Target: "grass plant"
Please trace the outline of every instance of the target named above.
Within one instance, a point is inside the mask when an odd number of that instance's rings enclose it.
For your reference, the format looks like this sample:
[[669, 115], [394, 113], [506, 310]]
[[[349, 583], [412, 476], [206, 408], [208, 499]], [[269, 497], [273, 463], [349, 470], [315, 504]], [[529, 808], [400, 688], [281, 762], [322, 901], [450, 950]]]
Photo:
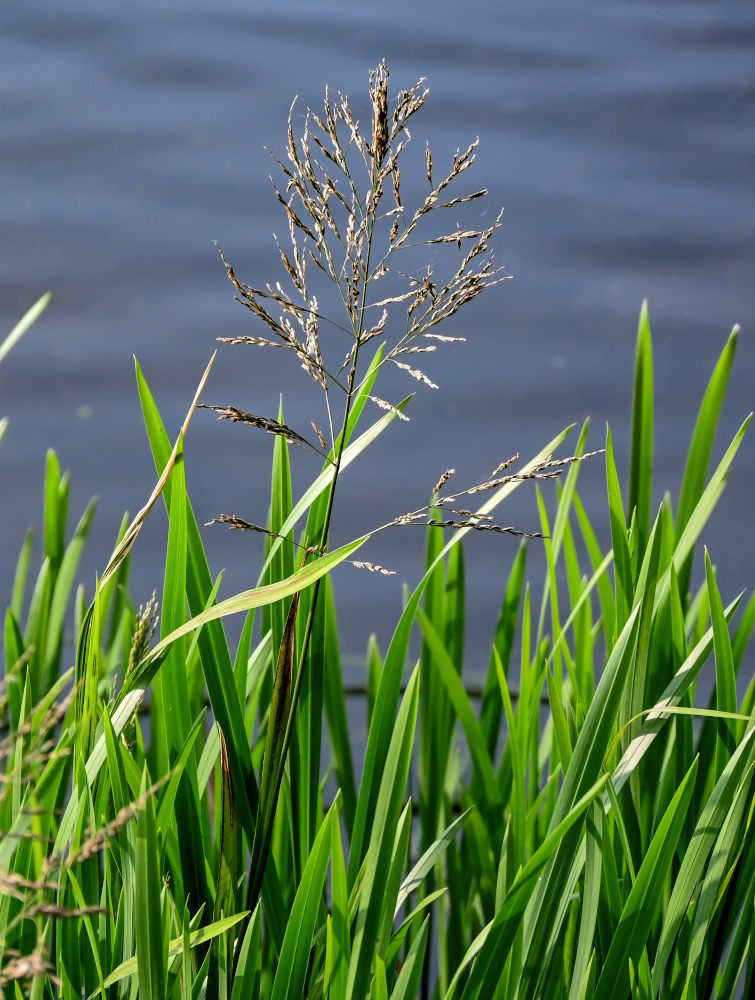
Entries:
[[[755, 620], [755, 598], [721, 596], [709, 552], [696, 555], [699, 539], [725, 487], [750, 417], [714, 462], [715, 437], [738, 336], [732, 331], [703, 396], [677, 503], [667, 493], [655, 511], [652, 341], [646, 306], [638, 329], [628, 484], [619, 478], [610, 430], [600, 454], [587, 451], [587, 424], [570, 455], [555, 457], [572, 429], [567, 428], [527, 461], [505, 460], [481, 483], [453, 490], [453, 469], [444, 472], [423, 508], [396, 515], [358, 539], [334, 545], [333, 509], [339, 481], [373, 441], [410, 410], [411, 396], [391, 403], [374, 388], [389, 365], [429, 388], [435, 385], [413, 355], [433, 354], [456, 336], [446, 324], [466, 303], [504, 278], [489, 250], [501, 216], [485, 229], [443, 226], [448, 208], [471, 212], [487, 192], [459, 189], [476, 156], [473, 142], [441, 172], [425, 153], [426, 195], [412, 208], [403, 203], [401, 172], [411, 121], [426, 101], [422, 81], [390, 101], [388, 70], [382, 63], [370, 77], [370, 129], [363, 131], [346, 96], [327, 94], [321, 113], [307, 112], [297, 139], [293, 107], [277, 196], [287, 217], [290, 243], [278, 246], [285, 280], [257, 287], [243, 283], [220, 252], [238, 299], [263, 326], [233, 345], [286, 350], [316, 385], [323, 405], [310, 431], [230, 405], [204, 404], [219, 417], [274, 436], [268, 518], [218, 514], [217, 522], [265, 535], [265, 556], [254, 587], [221, 600], [187, 490], [182, 443], [209, 373], [209, 365], [173, 445], [140, 365], [136, 383], [158, 483], [136, 519], [124, 518], [111, 558], [89, 596], [75, 582], [94, 507], [68, 532], [68, 480], [51, 452], [45, 465], [43, 561], [31, 586], [33, 536], [22, 544], [4, 627], [0, 811], [0, 988], [4, 997], [169, 1000], [495, 998], [730, 998], [753, 993], [755, 686], [747, 648]], [[424, 524], [427, 560], [384, 653], [372, 639], [365, 662], [367, 741], [362, 768], [354, 761], [330, 575], [341, 563], [385, 573], [358, 552], [367, 536]], [[511, 547], [511, 567], [481, 692], [472, 695], [464, 671], [465, 570], [463, 539], [472, 530]], [[162, 596], [137, 609], [128, 589], [129, 561], [142, 524], [161, 496], [169, 519]], [[610, 546], [603, 545], [577, 489], [582, 460], [605, 461]], [[541, 530], [533, 537], [494, 518], [501, 503], [522, 486], [532, 489]], [[294, 502], [289, 454], [295, 444], [321, 456], [322, 471]], [[545, 579], [529, 580], [526, 555], [533, 544], [546, 552]], [[225, 619], [245, 614], [239, 641], [230, 644]], [[434, 266], [407, 272], [430, 245]], [[74, 659], [64, 638], [71, 623], [78, 638]], [[411, 636], [422, 638], [419, 661], [410, 658]]]

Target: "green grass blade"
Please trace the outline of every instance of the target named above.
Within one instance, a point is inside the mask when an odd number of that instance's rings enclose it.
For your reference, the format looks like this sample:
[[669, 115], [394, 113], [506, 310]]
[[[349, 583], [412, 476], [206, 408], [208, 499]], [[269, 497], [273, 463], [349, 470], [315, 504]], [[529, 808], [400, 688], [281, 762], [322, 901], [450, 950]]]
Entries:
[[173, 631], [163, 639], [142, 659], [139, 670], [142, 670], [161, 658], [174, 642], [193, 631], [219, 619], [265, 605], [292, 595], [308, 587], [354, 553], [370, 536], [363, 536], [307, 564], [285, 580], [270, 585], [245, 591], [207, 609]]
[[727, 763], [722, 774], [700, 813], [692, 836], [685, 851], [681, 866], [674, 882], [672, 894], [665, 911], [662, 929], [653, 964], [652, 982], [654, 995], [659, 995], [676, 936], [686, 915], [693, 896], [703, 876], [704, 867], [719, 831], [737, 792], [741, 788], [744, 774], [753, 761], [755, 729], [750, 729], [745, 738]]
[[63, 630], [76, 575], [88, 533], [96, 508], [96, 500], [92, 500], [86, 508], [62, 557], [51, 596], [49, 617], [43, 661], [45, 690], [56, 678], [57, 670], [63, 639]]
[[443, 683], [456, 715], [464, 730], [477, 774], [485, 796], [484, 805], [486, 809], [493, 809], [500, 804], [500, 795], [493, 766], [487, 751], [483, 734], [462, 681], [443, 643], [424, 612], [418, 607], [416, 616], [432, 658], [433, 667]]
[[[471, 528], [457, 529], [427, 571], [407, 602], [396, 628], [384, 661], [380, 684], [368, 736], [362, 782], [357, 805], [348, 871], [350, 886], [353, 886], [363, 859], [380, 780], [393, 730], [403, 669], [417, 609], [428, 580], [435, 567]], [[476, 513], [489, 514], [521, 484], [520, 479], [501, 486]], [[521, 471], [532, 469], [556, 451], [572, 428], [568, 428], [548, 443]]]
[[331, 936], [330, 959], [328, 978], [331, 989], [330, 995], [335, 999], [345, 997], [351, 949], [349, 919], [349, 907], [347, 881], [339, 822], [332, 822], [331, 827]]
[[653, 459], [653, 427], [654, 403], [652, 341], [646, 299], [642, 305], [638, 326], [632, 412], [632, 428], [628, 508], [631, 516], [635, 510], [638, 529], [638, 544], [640, 553], [644, 552], [650, 528]]
[[376, 944], [376, 954], [385, 962], [388, 948], [391, 938], [397, 899], [401, 883], [401, 877], [407, 861], [412, 822], [412, 803], [410, 799], [406, 804], [399, 820], [395, 837], [392, 856], [383, 876], [381, 888], [384, 894], [384, 900]]
[[[258, 792], [252, 771], [250, 753], [244, 725], [243, 712], [236, 692], [230, 655], [221, 622], [212, 622], [200, 633], [199, 644], [202, 666], [215, 719], [221, 726], [228, 741], [229, 760], [235, 783], [246, 789], [250, 802], [245, 795], [239, 798], [240, 815], [250, 842], [253, 836], [253, 820], [252, 809], [256, 808]], [[206, 610], [213, 590], [213, 581], [191, 504], [187, 501], [187, 556], [186, 589], [191, 614], [197, 615]], [[138, 363], [136, 362], [137, 384], [143, 416], [156, 469], [159, 475], [167, 467], [171, 456], [171, 445], [153, 397]], [[169, 510], [172, 486], [168, 479], [163, 490], [164, 500]]]
[[417, 995], [424, 962], [428, 939], [430, 922], [428, 917], [422, 923], [419, 933], [414, 939], [402, 967], [390, 996], [390, 1000], [413, 1000]]
[[320, 827], [298, 887], [284, 937], [273, 984], [271, 1000], [285, 1000], [306, 995], [304, 988], [314, 932], [320, 909], [330, 853], [332, 824], [338, 822], [337, 801], [331, 808]]
[[571, 973], [571, 983], [568, 1000], [580, 1000], [581, 990], [594, 960], [593, 941], [599, 906], [602, 876], [602, 845], [604, 825], [604, 815], [600, 803], [593, 803], [590, 808], [585, 830], [585, 871], [582, 891], [580, 924], [577, 948]]
[[580, 819], [590, 804], [600, 793], [608, 779], [606, 775], [597, 781], [573, 806], [555, 827], [551, 830], [526, 864], [517, 875], [508, 894], [489, 927], [467, 954], [450, 985], [445, 1000], [449, 1000], [455, 993], [460, 976], [469, 961], [477, 956], [472, 970], [462, 995], [462, 1000], [479, 1000], [494, 996], [505, 962], [521, 921], [539, 883], [543, 870], [554, 853], [564, 841], [568, 833]]
[[29, 329], [38, 318], [50, 302], [52, 295], [49, 291], [39, 299], [24, 315], [5, 338], [0, 345], [0, 363], [13, 347]]
[[423, 854], [404, 879], [400, 887], [394, 911], [394, 917], [398, 916], [399, 911], [411, 893], [419, 889], [424, 879], [447, 848], [448, 844], [455, 838], [472, 810], [467, 809], [448, 826]]
[[[702, 882], [695, 912], [687, 964], [687, 974], [690, 978], [695, 975], [705, 944], [710, 942], [710, 923], [715, 909], [720, 900], [726, 883], [733, 869], [732, 860], [740, 854], [746, 842], [750, 817], [742, 830], [743, 818], [747, 810], [752, 811], [751, 781], [755, 764], [751, 763], [748, 770], [737, 788], [732, 802], [716, 836], [707, 870]], [[713, 961], [717, 966], [720, 960], [717, 955]]]
[[17, 621], [21, 621], [23, 606], [23, 601], [34, 538], [34, 531], [30, 528], [26, 533], [21, 549], [13, 581], [11, 601], [10, 607]]
[[[172, 469], [168, 545], [166, 557], [161, 615], [161, 633], [162, 639], [186, 622], [186, 552], [187, 538], [186, 515], [186, 497], [183, 454], [183, 441], [179, 440], [175, 461]], [[183, 645], [176, 643], [168, 649], [161, 671], [153, 685], [160, 692], [163, 712], [158, 722], [163, 731], [170, 763], [180, 750], [191, 727], [192, 721], [188, 698], [185, 653]], [[189, 818], [178, 815], [180, 825]]]
[[[691, 441], [680, 494], [676, 524], [678, 538], [685, 529], [702, 495], [719, 418], [736, 349], [739, 328], [735, 326], [713, 371], [701, 404]], [[680, 588], [683, 595], [687, 593], [691, 571], [691, 559], [679, 567]]]
[[[245, 911], [226, 918], [220, 921], [190, 932], [190, 945], [192, 949], [205, 945], [218, 935], [223, 934], [250, 914]], [[139, 968], [139, 958], [135, 956], [120, 964], [106, 979], [104, 986], [108, 988], [127, 978], [138, 974]], [[184, 946], [183, 936], [170, 940], [168, 950], [168, 957], [172, 959], [181, 954]]]
[[[722, 602], [707, 549], [705, 553], [705, 566], [713, 632], [716, 670], [716, 707], [723, 712], [737, 712], [736, 678], [731, 641]], [[723, 720], [718, 726], [718, 739], [716, 745], [716, 780], [722, 774], [724, 767], [734, 750], [735, 742], [735, 727], [733, 722]]]
[[200, 734], [204, 735], [204, 722], [205, 714], [204, 709], [195, 721], [187, 736], [184, 744], [176, 758], [172, 767], [170, 779], [160, 797], [160, 802], [157, 813], [157, 828], [166, 831], [175, 823], [175, 802], [179, 787], [184, 777], [184, 773], [189, 769], [189, 759], [194, 754], [196, 742]]
[[46, 458], [44, 498], [44, 540], [45, 554], [50, 561], [52, 573], [56, 576], [63, 551], [65, 524], [65, 505], [61, 503], [61, 473], [57, 456], [53, 450], [49, 448]]
[[[137, 819], [135, 844], [136, 938], [139, 990], [139, 996], [145, 1000], [162, 1000], [166, 992], [166, 971], [164, 963], [160, 892], [161, 880], [158, 865], [159, 852], [153, 801], [148, 797]], [[141, 795], [145, 798], [148, 786], [146, 769], [142, 779]]]
[[[574, 508], [577, 515], [581, 533], [589, 556], [593, 571], [597, 573], [605, 558], [613, 559], [613, 550], [609, 552], [608, 556], [604, 557], [592, 526], [579, 496], [575, 495], [573, 502]], [[608, 576], [601, 573], [598, 582], [598, 589], [605, 637], [609, 652], [613, 643], [615, 634], [616, 606], [614, 594]]]
[[258, 995], [258, 985], [260, 966], [262, 958], [261, 945], [261, 909], [259, 903], [253, 913], [242, 943], [230, 1000], [255, 1000]]
[[[750, 423], [752, 414], [741, 425], [689, 517], [674, 550], [673, 563], [679, 579], [680, 593], [685, 594], [680, 570], [688, 556], [693, 552], [696, 541], [722, 494], [725, 488], [732, 463]], [[656, 594], [656, 611], [662, 606], [668, 596], [670, 585], [670, 573], [668, 569], [659, 583]]]
[[[677, 706], [695, 681], [713, 647], [713, 631], [712, 626], [700, 639], [692, 649], [651, 711], [647, 716], [641, 730], [632, 741], [614, 770], [613, 779], [614, 790], [618, 794], [664, 727], [669, 716], [663, 709]], [[727, 621], [732, 617], [739, 603], [738, 598], [725, 609], [725, 616]]]
[[[320, 474], [304, 493], [296, 504], [281, 528], [280, 534], [285, 536], [295, 528], [300, 519], [304, 516], [315, 501], [329, 487], [334, 475], [334, 466], [329, 462]], [[396, 417], [395, 413], [390, 412], [385, 414], [357, 438], [345, 447], [341, 461], [341, 473], [391, 424]], [[260, 580], [264, 579], [270, 562], [274, 557], [283, 542], [280, 538], [273, 541], [260, 574]], [[405, 409], [412, 397], [410, 396], [398, 403], [395, 409], [401, 411]]]
[[[580, 795], [597, 779], [606, 754], [623, 691], [634, 657], [639, 621], [640, 604], [631, 613], [611, 653], [573, 752], [550, 822], [550, 830], [558, 825]], [[564, 911], [557, 916], [580, 832], [576, 830], [570, 832], [556, 850], [553, 860], [538, 890], [533, 910], [531, 935], [527, 947], [524, 972], [526, 988], [533, 988], [543, 969], [542, 964], [547, 942], [557, 931]]]
[[695, 760], [674, 796], [655, 833], [628, 897], [617, 928], [604, 962], [595, 991], [595, 1000], [607, 1000], [618, 995], [625, 996], [629, 990], [628, 963], [630, 959], [636, 965], [650, 933], [653, 920], [661, 901], [658, 889], [670, 868], [693, 791], [697, 765]]
[[286, 731], [289, 724], [295, 678], [296, 622], [300, 595], [296, 593], [291, 601], [279, 650], [268, 718], [260, 786], [260, 802], [251, 857], [247, 900], [252, 900], [262, 880], [262, 874], [267, 862], [267, 855], [275, 817], [286, 752]]
[[[520, 607], [524, 591], [527, 547], [523, 542], [520, 546], [510, 572], [502, 605], [499, 615], [493, 644], [497, 651], [505, 674], [508, 675], [508, 671]], [[494, 657], [491, 652], [480, 714], [480, 722], [489, 755], [493, 758], [500, 733], [502, 707]]]
[[383, 880], [391, 855], [410, 763], [417, 712], [419, 691], [418, 674], [416, 668], [408, 684], [395, 724], [377, 797], [360, 899], [352, 941], [352, 949], [348, 973], [346, 995], [349, 999], [365, 995], [382, 912], [385, 904]]
[[[217, 922], [237, 911], [238, 886], [242, 873], [242, 847], [241, 832], [236, 813], [234, 791], [229, 766], [225, 740], [220, 730], [221, 748], [221, 811], [220, 856], [216, 882], [213, 921]], [[234, 945], [233, 935], [229, 932], [213, 940], [208, 987], [208, 995], [222, 996], [219, 987], [221, 976], [229, 976], [232, 965]]]
[[30, 652], [27, 672], [31, 679], [34, 700], [46, 693], [41, 688], [43, 659], [47, 633], [52, 585], [52, 569], [49, 558], [45, 558], [38, 574], [32, 594], [24, 635], [24, 645]]
[[606, 444], [606, 461], [608, 497], [615, 573], [616, 611], [617, 616], [616, 625], [617, 630], [622, 629], [626, 621], [632, 604], [633, 586], [629, 548], [627, 538], [627, 529], [620, 486], [616, 468], [610, 429], [607, 427]]
[[324, 645], [324, 687], [323, 698], [334, 769], [343, 800], [343, 818], [349, 837], [353, 829], [357, 797], [347, 712], [340, 659], [336, 613], [330, 578], [326, 576], [320, 597], [324, 607], [325, 626]]

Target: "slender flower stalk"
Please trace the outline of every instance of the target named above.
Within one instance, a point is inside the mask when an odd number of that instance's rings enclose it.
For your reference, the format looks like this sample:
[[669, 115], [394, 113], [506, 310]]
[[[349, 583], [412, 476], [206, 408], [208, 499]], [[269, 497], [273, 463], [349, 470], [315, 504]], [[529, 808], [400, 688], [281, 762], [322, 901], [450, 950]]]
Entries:
[[[355, 401], [367, 376], [362, 364], [363, 349], [372, 339], [384, 341], [376, 372], [390, 363], [431, 389], [438, 384], [416, 365], [415, 354], [433, 355], [446, 344], [466, 339], [435, 331], [482, 291], [506, 277], [494, 262], [489, 244], [501, 222], [501, 213], [487, 228], [462, 228], [457, 221], [444, 235], [421, 235], [428, 218], [449, 208], [459, 208], [486, 196], [484, 190], [449, 196], [449, 190], [474, 163], [477, 140], [455, 155], [444, 174], [433, 173], [431, 151], [427, 151], [429, 193], [411, 210], [404, 203], [401, 188], [402, 154], [411, 140], [409, 123], [423, 106], [428, 93], [422, 79], [390, 100], [388, 67], [384, 61], [369, 75], [371, 130], [365, 135], [346, 95], [326, 92], [322, 112], [306, 111], [301, 136], [295, 137], [293, 103], [289, 115], [286, 157], [272, 156], [284, 177], [281, 185], [273, 181], [274, 195], [284, 209], [289, 233], [289, 247], [275, 239], [285, 277], [261, 286], [243, 284], [223, 251], [219, 252], [238, 299], [266, 328], [266, 334], [221, 339], [234, 345], [276, 347], [292, 352], [305, 372], [321, 388], [330, 441], [326, 460], [333, 467], [319, 537], [305, 540], [304, 551], [324, 555], [328, 548], [333, 510]], [[276, 743], [277, 766], [266, 770], [271, 785], [263, 789], [259, 817], [274, 813], [308, 659], [321, 588], [320, 578], [314, 584], [297, 656], [283, 740]], [[321, 449], [280, 421], [250, 414], [236, 406], [212, 406], [220, 418], [251, 425], [322, 454]], [[252, 909], [259, 895], [273, 824], [258, 821], [252, 849], [246, 906]], [[444, 273], [437, 273], [440, 264], [428, 265], [420, 275], [406, 273], [401, 259], [423, 245], [452, 255]], [[319, 302], [324, 300], [319, 284], [336, 291], [345, 315], [341, 320], [323, 314]], [[397, 406], [370, 391], [367, 398], [381, 409], [408, 420]], [[372, 285], [379, 280], [383, 288], [389, 271], [400, 288], [386, 296], [372, 294]], [[342, 418], [336, 434], [333, 396], [339, 392], [343, 398]], [[239, 517], [216, 518], [238, 528], [254, 524]], [[343, 333], [352, 341], [344, 359], [339, 342]], [[319, 443], [324, 450], [328, 442], [313, 419]], [[323, 335], [326, 328], [339, 335], [332, 341]]]

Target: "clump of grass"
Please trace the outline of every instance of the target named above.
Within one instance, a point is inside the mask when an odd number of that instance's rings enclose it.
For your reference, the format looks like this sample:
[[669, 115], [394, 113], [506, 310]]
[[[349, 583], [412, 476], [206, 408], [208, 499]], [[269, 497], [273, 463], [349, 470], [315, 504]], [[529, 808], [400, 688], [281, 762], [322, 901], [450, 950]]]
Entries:
[[[456, 338], [435, 328], [501, 277], [488, 248], [496, 228], [420, 232], [443, 209], [479, 200], [485, 192], [453, 193], [474, 159], [475, 142], [440, 173], [426, 152], [427, 195], [416, 207], [403, 206], [400, 171], [410, 122], [426, 100], [421, 81], [391, 101], [385, 64], [370, 75], [370, 129], [363, 133], [346, 97], [327, 95], [322, 113], [308, 112], [297, 140], [292, 110], [278, 196], [288, 221], [290, 246], [279, 248], [286, 281], [244, 285], [223, 256], [238, 298], [267, 329], [233, 342], [285, 349], [320, 389], [324, 412], [311, 421], [317, 442], [283, 419], [210, 403], [219, 416], [274, 435], [269, 519], [218, 515], [230, 529], [262, 531], [267, 549], [256, 587], [219, 601], [187, 489], [182, 446], [199, 390], [173, 446], [138, 363], [138, 392], [159, 480], [143, 510], [123, 527], [91, 601], [72, 589], [93, 509], [67, 537], [67, 479], [52, 452], [46, 464], [43, 562], [28, 602], [25, 597], [33, 540], [24, 541], [5, 623], [0, 862], [0, 989], [6, 997], [283, 998], [649, 998], [733, 997], [753, 989], [755, 683], [747, 666], [755, 599], [723, 601], [708, 552], [701, 581], [695, 582], [695, 546], [724, 489], [749, 416], [711, 473], [710, 459], [738, 334], [732, 332], [705, 391], [676, 508], [667, 494], [653, 517], [653, 364], [649, 320], [643, 307], [638, 334], [629, 485], [623, 492], [610, 434], [600, 452], [586, 452], [587, 424], [568, 458], [554, 458], [569, 428], [526, 462], [506, 460], [479, 484], [457, 490], [449, 468], [431, 490], [429, 502], [370, 532], [422, 523], [427, 534], [427, 561], [384, 654], [371, 639], [365, 665], [367, 738], [362, 769], [355, 767], [329, 572], [344, 561], [382, 574], [384, 567], [355, 556], [368, 536], [332, 548], [334, 491], [353, 461], [408, 408], [409, 399], [387, 403], [374, 389], [382, 368], [396, 364], [417, 382], [433, 383], [409, 357]], [[464, 670], [465, 534], [478, 531], [523, 535], [512, 564], [485, 678], [470, 678]], [[141, 526], [161, 495], [168, 514], [168, 540], [159, 613], [154, 599], [136, 611], [128, 589], [128, 562]], [[612, 544], [604, 551], [577, 490], [581, 461], [604, 453]], [[536, 532], [499, 524], [495, 509], [523, 484], [535, 487]], [[288, 445], [319, 452], [323, 470], [294, 503]], [[452, 252], [447, 272], [401, 273], [403, 252], [429, 243]], [[527, 545], [543, 546], [548, 569], [536, 592], [527, 574]], [[62, 635], [72, 602], [79, 645], [71, 668]], [[245, 612], [242, 635], [231, 651], [223, 618]], [[320, 314], [321, 286], [336, 292], [342, 316]], [[423, 640], [420, 661], [411, 669], [409, 640], [416, 630]], [[555, 503], [540, 492], [555, 479]]]

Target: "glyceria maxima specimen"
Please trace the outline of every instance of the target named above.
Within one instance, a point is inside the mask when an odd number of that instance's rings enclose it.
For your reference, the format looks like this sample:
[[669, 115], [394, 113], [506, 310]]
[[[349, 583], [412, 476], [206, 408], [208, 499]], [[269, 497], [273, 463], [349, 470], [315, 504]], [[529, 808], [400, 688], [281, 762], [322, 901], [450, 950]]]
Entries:
[[[457, 194], [458, 181], [474, 163], [477, 140], [455, 154], [446, 171], [434, 172], [431, 149], [425, 149], [427, 193], [416, 207], [405, 206], [401, 190], [402, 155], [411, 140], [409, 124], [423, 106], [428, 93], [422, 79], [390, 100], [388, 67], [383, 61], [370, 75], [371, 130], [364, 134], [346, 95], [326, 93], [321, 114], [308, 109], [300, 138], [294, 132], [295, 101], [290, 110], [285, 160], [274, 156], [283, 178], [272, 186], [288, 220], [289, 242], [285, 247], [276, 240], [284, 272], [282, 279], [259, 286], [243, 283], [221, 249], [221, 255], [238, 300], [262, 323], [265, 333], [220, 340], [237, 345], [281, 348], [290, 352], [322, 392], [325, 420], [312, 421], [316, 441], [269, 416], [257, 416], [231, 406], [210, 406], [220, 418], [245, 423], [319, 453], [332, 471], [323, 513], [310, 521], [301, 556], [322, 555], [327, 549], [334, 501], [346, 447], [355, 425], [355, 403], [361, 409], [368, 402], [403, 420], [405, 403], [393, 404], [375, 393], [374, 385], [381, 368], [393, 364], [418, 383], [437, 389], [436, 383], [417, 366], [417, 355], [434, 353], [446, 343], [464, 339], [439, 332], [441, 325], [487, 288], [505, 279], [501, 268], [496, 267], [489, 244], [502, 220], [502, 213], [486, 228], [430, 230], [428, 223], [447, 210], [485, 198], [486, 189]], [[299, 644], [295, 638], [296, 600], [287, 614], [272, 697], [277, 713], [275, 726], [268, 724], [259, 816], [255, 831], [247, 905], [251, 909], [259, 893], [281, 779], [306, 666], [321, 584], [314, 584], [305, 626]], [[409, 252], [421, 247], [445, 248], [449, 253], [443, 274], [435, 261], [414, 274], [401, 271]], [[341, 304], [340, 316], [326, 316], [320, 309], [323, 291]], [[234, 528], [260, 529], [258, 525], [227, 514], [219, 518]], [[374, 339], [382, 344], [369, 364], [364, 362], [365, 346]], [[358, 561], [357, 565], [373, 570], [375, 565]]]

